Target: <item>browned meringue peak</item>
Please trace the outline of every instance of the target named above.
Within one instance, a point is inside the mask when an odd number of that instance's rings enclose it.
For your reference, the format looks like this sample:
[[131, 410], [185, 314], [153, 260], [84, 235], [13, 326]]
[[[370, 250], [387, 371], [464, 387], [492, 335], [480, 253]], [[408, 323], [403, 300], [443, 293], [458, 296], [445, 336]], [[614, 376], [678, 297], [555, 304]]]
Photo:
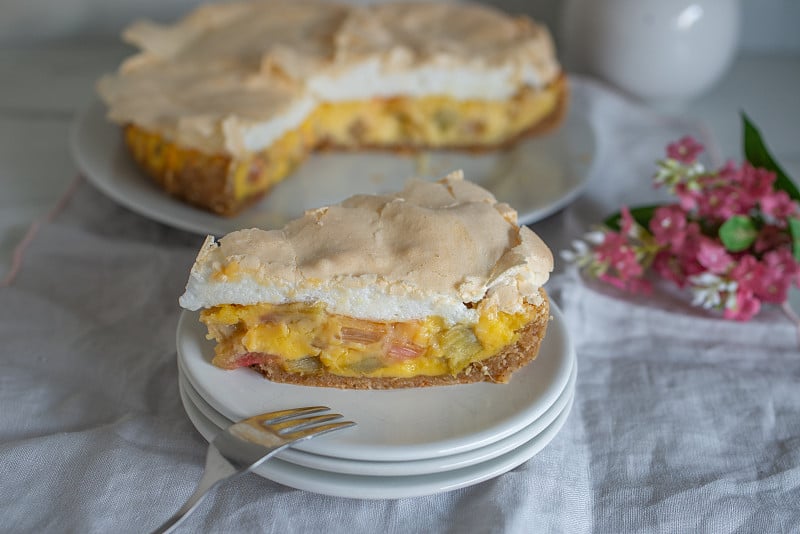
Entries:
[[358, 195], [336, 205], [313, 210], [279, 230], [242, 230], [226, 235], [219, 243], [209, 240], [199, 254], [180, 304], [192, 310], [222, 304], [253, 304], [261, 302], [322, 301], [335, 313], [380, 320], [412, 319], [436, 314], [454, 323], [478, 317], [465, 303], [481, 302], [504, 311], [520, 311], [523, 302], [539, 302], [538, 288], [547, 281], [554, 262], [550, 250], [529, 228], [516, 226], [516, 213], [479, 186], [463, 180], [461, 173], [454, 173], [437, 183], [412, 180], [402, 192], [390, 195]]
[[331, 46], [335, 33], [350, 10], [343, 5], [317, 0], [270, 0], [213, 4], [201, 6], [175, 25], [164, 26], [145, 21], [136, 23], [126, 30], [123, 35], [126, 40], [140, 47], [143, 53], [163, 60], [178, 63], [227, 62], [232, 69], [255, 73], [263, 69], [268, 74], [274, 74], [276, 69], [289, 78], [301, 80], [317, 69], [334, 55]]
[[377, 54], [395, 58], [403, 57], [410, 64], [434, 61], [441, 63], [468, 63], [477, 62], [488, 66], [512, 63], [517, 67], [534, 64], [541, 68], [540, 75], [544, 84], [556, 77], [559, 69], [551, 39], [547, 29], [526, 18], [514, 17], [488, 6], [463, 2], [391, 2], [352, 10], [336, 36], [336, 58], [340, 64]]

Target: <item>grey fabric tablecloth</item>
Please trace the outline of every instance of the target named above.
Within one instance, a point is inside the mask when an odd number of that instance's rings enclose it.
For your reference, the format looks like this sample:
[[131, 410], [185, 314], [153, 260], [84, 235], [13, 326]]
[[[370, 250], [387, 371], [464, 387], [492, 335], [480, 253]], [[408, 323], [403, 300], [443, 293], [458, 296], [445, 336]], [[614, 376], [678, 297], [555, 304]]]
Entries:
[[[185, 532], [641, 532], [800, 532], [800, 358], [793, 327], [773, 309], [749, 324], [730, 323], [696, 312], [679, 296], [658, 293], [650, 298], [631, 298], [582, 280], [560, 264], [548, 287], [564, 311], [577, 348], [579, 370], [574, 408], [562, 431], [541, 453], [507, 474], [472, 487], [422, 498], [372, 501], [328, 497], [293, 489], [250, 475], [214, 493], [185, 525]], [[7, 532], [145, 532], [159, 525], [190, 493], [202, 470], [206, 444], [185, 416], [178, 394], [174, 336], [179, 312], [176, 301], [202, 238], [146, 220], [113, 203], [84, 182], [56, 221], [45, 225], [28, 250], [20, 274], [10, 287], [0, 289], [0, 467], [0, 530]], [[663, 119], [585, 81], [575, 79], [573, 98], [587, 113], [599, 136], [597, 159], [586, 194], [566, 210], [533, 226], [557, 251], [622, 203], [656, 199], [649, 185], [654, 161], [668, 142], [688, 132], [709, 143], [701, 124]]]

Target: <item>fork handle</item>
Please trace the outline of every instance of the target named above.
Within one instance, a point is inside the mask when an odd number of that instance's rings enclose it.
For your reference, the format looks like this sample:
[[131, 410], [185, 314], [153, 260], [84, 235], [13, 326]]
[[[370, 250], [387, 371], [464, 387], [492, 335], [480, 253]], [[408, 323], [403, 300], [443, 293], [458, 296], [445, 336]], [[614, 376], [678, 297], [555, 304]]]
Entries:
[[165, 534], [170, 532], [181, 523], [186, 516], [193, 510], [214, 486], [223, 481], [241, 475], [248, 470], [237, 470], [225, 459], [213, 445], [209, 445], [206, 458], [205, 470], [194, 492], [177, 512], [152, 533], [155, 534]]

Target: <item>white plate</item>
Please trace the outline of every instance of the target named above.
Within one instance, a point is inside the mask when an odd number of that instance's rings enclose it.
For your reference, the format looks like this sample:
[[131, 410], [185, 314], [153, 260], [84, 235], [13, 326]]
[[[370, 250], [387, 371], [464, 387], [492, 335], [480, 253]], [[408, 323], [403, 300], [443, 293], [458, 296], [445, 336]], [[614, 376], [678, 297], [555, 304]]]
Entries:
[[478, 155], [455, 152], [432, 152], [417, 156], [399, 155], [387, 152], [315, 154], [260, 202], [237, 217], [223, 218], [185, 204], [167, 195], [136, 166], [124, 146], [120, 128], [105, 119], [105, 106], [97, 100], [78, 115], [71, 131], [71, 149], [77, 165], [89, 180], [104, 193], [121, 204], [149, 218], [182, 229], [203, 234], [222, 235], [237, 229], [251, 227], [276, 228], [301, 215], [307, 209], [338, 202], [356, 193], [382, 193], [401, 189], [408, 178], [414, 176], [437, 179], [454, 169], [463, 169], [468, 179], [484, 186], [519, 212], [521, 223], [528, 224], [541, 219], [564, 207], [577, 197], [586, 182], [596, 143], [592, 129], [575, 101], [562, 127], [547, 135], [523, 140], [511, 150]]
[[[577, 366], [573, 365], [569, 382], [554, 404], [540, 417], [532, 423], [518, 432], [508, 437], [483, 447], [458, 454], [412, 461], [390, 462], [378, 462], [351, 460], [307, 453], [291, 447], [278, 453], [277, 457], [290, 463], [323, 471], [369, 476], [403, 476], [429, 474], [463, 468], [495, 458], [510, 451], [532, 439], [550, 425], [566, 407], [573, 397], [577, 370]], [[179, 377], [180, 385], [188, 400], [211, 422], [219, 429], [227, 428], [233, 422], [217, 412], [204, 401], [184, 376], [179, 367]]]
[[323, 446], [311, 441], [297, 445], [298, 449], [311, 453], [355, 460], [384, 461], [405, 461], [454, 454], [482, 447], [516, 433], [541, 416], [556, 400], [567, 384], [574, 360], [574, 352], [560, 310], [551, 302], [552, 320], [536, 360], [514, 374], [508, 385], [482, 383], [439, 387], [368, 391], [310, 387], [270, 382], [249, 368], [226, 371], [212, 365], [213, 343], [205, 338], [205, 327], [199, 323], [197, 313], [183, 312], [177, 331], [177, 353], [186, 377], [202, 397], [217, 411], [232, 420], [240, 420], [257, 413], [308, 405], [327, 405], [360, 424], [355, 431], [335, 434]]
[[[541, 451], [555, 436], [565, 423], [571, 409], [573, 397], [570, 397], [567, 406], [549, 426], [535, 437], [507, 453], [495, 458], [472, 466], [434, 474], [384, 477], [380, 476], [363, 476], [323, 471], [300, 466], [275, 458], [266, 461], [253, 472], [261, 476], [290, 487], [332, 496], [363, 499], [393, 499], [424, 496], [458, 489], [476, 484], [500, 475], [520, 465]], [[207, 442], [212, 440], [220, 430], [198, 410], [181, 389], [181, 399], [189, 418]], [[311, 441], [328, 442], [331, 437], [348, 432], [344, 431]]]

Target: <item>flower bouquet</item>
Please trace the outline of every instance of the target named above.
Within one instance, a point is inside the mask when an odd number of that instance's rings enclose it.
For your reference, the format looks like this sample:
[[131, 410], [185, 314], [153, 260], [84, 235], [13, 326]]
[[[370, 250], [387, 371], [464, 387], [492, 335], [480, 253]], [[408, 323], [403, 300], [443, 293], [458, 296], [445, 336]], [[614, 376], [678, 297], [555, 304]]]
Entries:
[[758, 313], [764, 303], [779, 305], [800, 326], [800, 321], [787, 303], [791, 285], [800, 286], [800, 191], [770, 155], [759, 132], [747, 117], [743, 116], [745, 162], [738, 166], [730, 161], [717, 170], [708, 170], [697, 160], [704, 148], [689, 136], [667, 146], [666, 157], [657, 162], [657, 169], [653, 178], [654, 186], [666, 188], [675, 198], [674, 203], [623, 209], [606, 219], [603, 226], [573, 243], [573, 249], [561, 252], [563, 258], [576, 264], [586, 273], [623, 290], [646, 293], [652, 291], [652, 278], [659, 277], [693, 292], [693, 305], [720, 312], [724, 318], [743, 321], [748, 320]]

